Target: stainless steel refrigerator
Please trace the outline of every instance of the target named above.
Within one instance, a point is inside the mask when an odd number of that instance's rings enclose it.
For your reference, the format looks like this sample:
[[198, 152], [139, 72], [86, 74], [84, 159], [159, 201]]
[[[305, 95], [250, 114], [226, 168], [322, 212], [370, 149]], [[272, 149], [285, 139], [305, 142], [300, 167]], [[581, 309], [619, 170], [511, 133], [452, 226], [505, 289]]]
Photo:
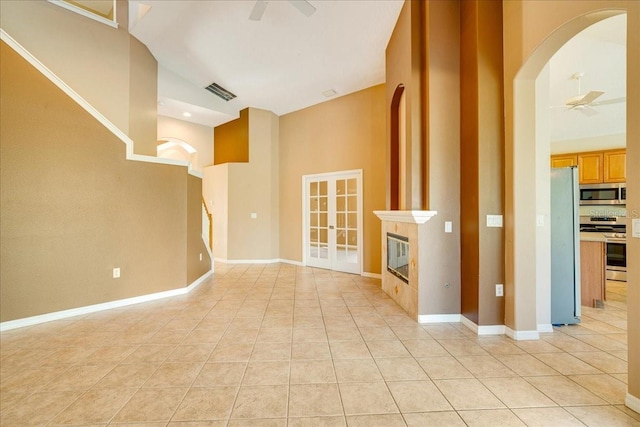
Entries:
[[576, 166], [567, 168], [551, 168], [551, 202], [550, 206], [551, 252], [551, 323], [555, 325], [574, 324], [580, 322], [581, 309], [580, 302], [580, 256], [578, 171]]

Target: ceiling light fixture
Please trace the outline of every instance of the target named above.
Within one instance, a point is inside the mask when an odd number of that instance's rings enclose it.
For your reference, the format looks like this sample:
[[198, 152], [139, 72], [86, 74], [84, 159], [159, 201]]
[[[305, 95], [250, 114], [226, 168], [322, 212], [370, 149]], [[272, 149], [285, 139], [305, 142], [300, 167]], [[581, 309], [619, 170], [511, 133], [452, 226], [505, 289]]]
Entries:
[[181, 114], [185, 117], [190, 117], [193, 115], [189, 112], [184, 112]]

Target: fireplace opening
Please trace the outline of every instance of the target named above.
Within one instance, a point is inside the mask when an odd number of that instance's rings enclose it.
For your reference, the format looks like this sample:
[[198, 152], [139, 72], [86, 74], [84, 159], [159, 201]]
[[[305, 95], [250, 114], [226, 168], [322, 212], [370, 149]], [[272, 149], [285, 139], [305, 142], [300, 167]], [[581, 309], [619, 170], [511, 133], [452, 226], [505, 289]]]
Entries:
[[409, 247], [408, 238], [387, 232], [387, 270], [403, 281], [408, 284], [409, 272], [408, 257], [409, 259]]

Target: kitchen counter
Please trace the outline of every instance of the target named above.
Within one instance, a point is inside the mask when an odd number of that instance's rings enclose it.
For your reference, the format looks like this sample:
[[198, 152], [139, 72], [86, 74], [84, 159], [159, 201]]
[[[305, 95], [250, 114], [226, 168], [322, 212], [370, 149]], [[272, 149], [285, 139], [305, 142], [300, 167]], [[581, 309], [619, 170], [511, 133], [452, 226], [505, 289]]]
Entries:
[[605, 237], [605, 234], [610, 234], [612, 233], [589, 232], [580, 232], [580, 241], [584, 241], [601, 242], [605, 243], [608, 242], [623, 242], [627, 239], [624, 238], [612, 237]]
[[583, 241], [602, 242], [602, 243], [606, 242], [607, 238], [604, 237], [604, 233], [594, 232], [580, 232], [580, 240]]

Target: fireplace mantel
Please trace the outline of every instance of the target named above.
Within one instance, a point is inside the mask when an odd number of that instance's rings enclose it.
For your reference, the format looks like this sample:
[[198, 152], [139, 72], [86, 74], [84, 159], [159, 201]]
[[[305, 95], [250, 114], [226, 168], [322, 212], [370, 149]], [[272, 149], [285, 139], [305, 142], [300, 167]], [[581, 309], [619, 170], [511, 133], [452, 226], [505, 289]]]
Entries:
[[374, 214], [383, 221], [398, 222], [418, 224], [423, 224], [429, 220], [437, 214], [437, 211], [409, 210], [392, 210], [390, 211], [374, 211]]

